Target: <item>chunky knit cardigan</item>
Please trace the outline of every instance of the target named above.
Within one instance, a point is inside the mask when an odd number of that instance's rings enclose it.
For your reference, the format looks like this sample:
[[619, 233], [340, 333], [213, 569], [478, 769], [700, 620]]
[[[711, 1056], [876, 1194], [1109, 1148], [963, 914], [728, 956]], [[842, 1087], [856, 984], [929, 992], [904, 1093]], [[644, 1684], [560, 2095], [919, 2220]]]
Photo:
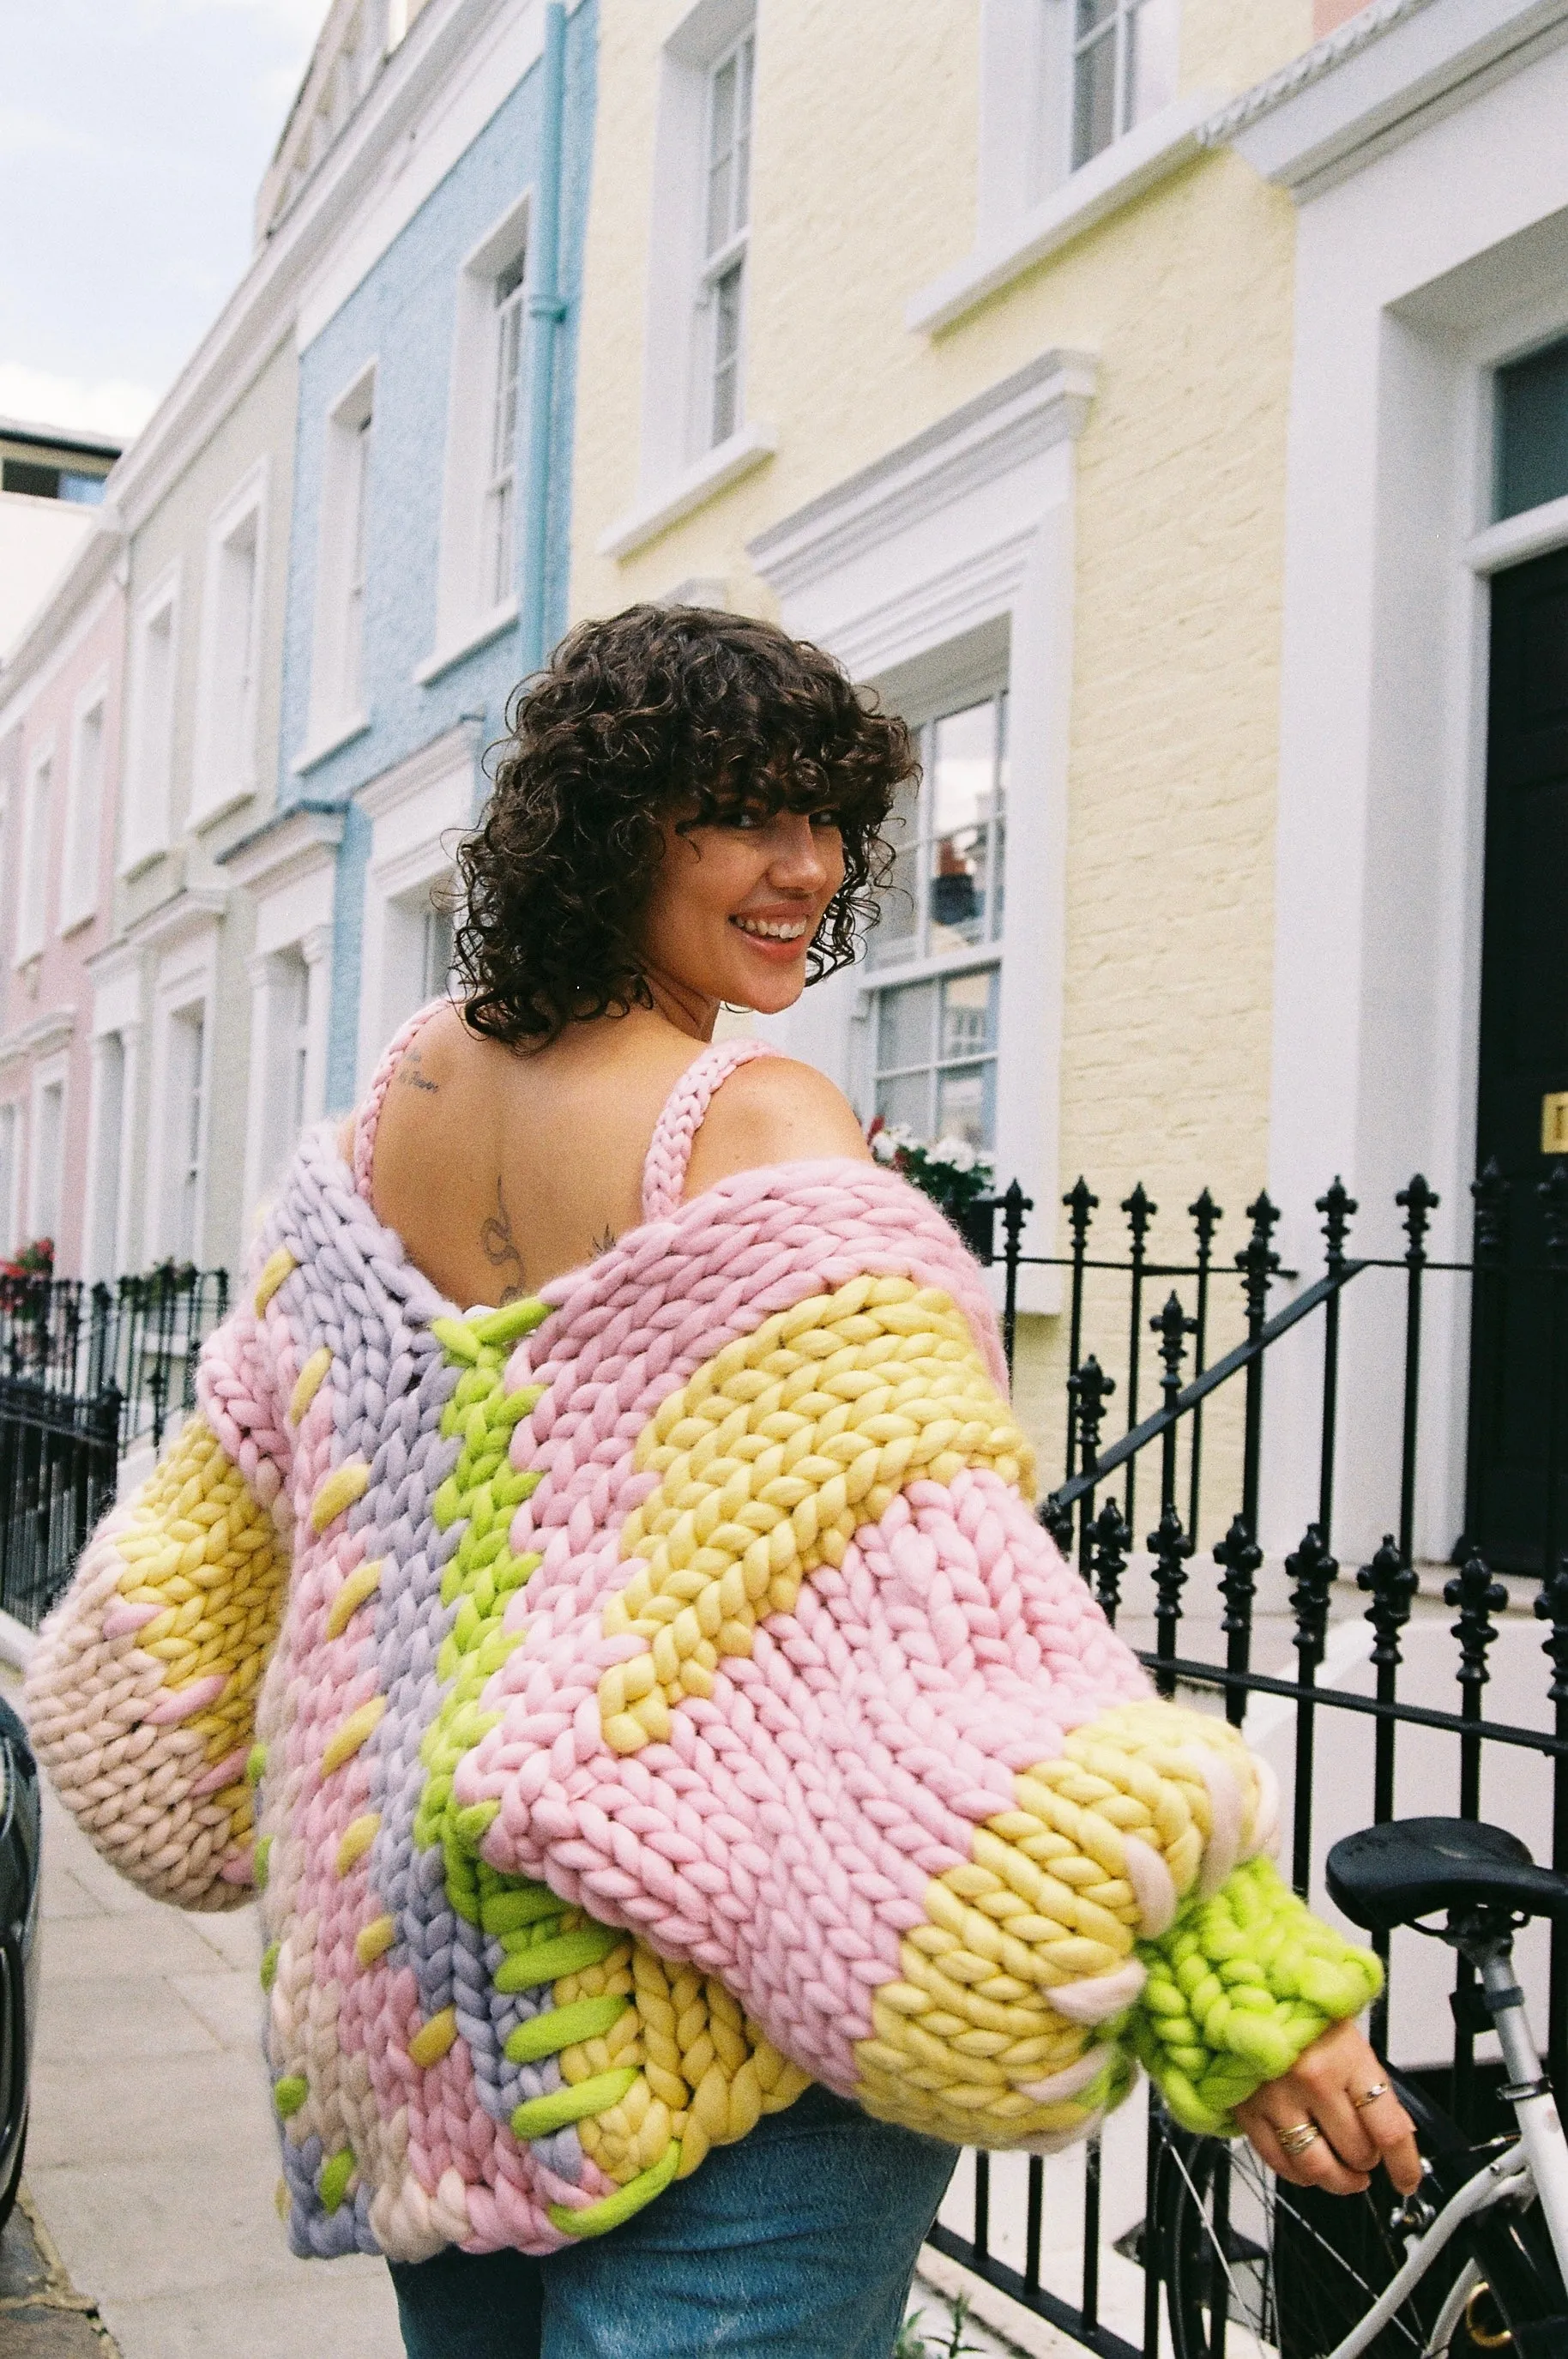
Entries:
[[936, 1211], [887, 1170], [839, 1158], [751, 1170], [681, 1201], [692, 1131], [742, 1047], [700, 1056], [666, 1107], [648, 1163], [644, 1223], [591, 1265], [498, 1311], [460, 1313], [419, 1274], [369, 1203], [369, 1149], [390, 1052], [347, 1168], [326, 1128], [308, 1135], [266, 1223], [244, 1301], [202, 1352], [196, 1411], [141, 1489], [102, 1524], [37, 1648], [28, 1685], [33, 1734], [62, 1795], [104, 1854], [151, 1892], [197, 1909], [262, 1898], [266, 2038], [291, 2241], [301, 2254], [552, 2248], [613, 2227], [817, 2078], [882, 2116], [952, 2142], [1042, 2150], [1083, 2134], [1147, 2062], [1180, 2120], [1228, 2132], [1232, 2107], [1377, 1989], [1377, 1962], [1311, 1918], [1267, 1864], [1276, 1812], [1270, 1776], [1223, 1721], [1160, 1701], [1029, 1511], [1030, 1449], [1009, 1411], [994, 1321], [976, 1267]]

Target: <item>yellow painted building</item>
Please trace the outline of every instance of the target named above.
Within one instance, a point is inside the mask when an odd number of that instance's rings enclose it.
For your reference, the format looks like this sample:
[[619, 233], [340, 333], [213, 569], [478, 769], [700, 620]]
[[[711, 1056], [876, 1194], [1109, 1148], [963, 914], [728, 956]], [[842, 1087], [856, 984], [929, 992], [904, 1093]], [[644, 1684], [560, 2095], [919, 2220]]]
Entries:
[[[888, 919], [867, 965], [815, 990], [774, 1036], [832, 1071], [864, 1111], [985, 1137], [1034, 1200], [1033, 1250], [1062, 1249], [1062, 1191], [1085, 1171], [1121, 1241], [1119, 1201], [1140, 1177], [1160, 1206], [1151, 1244], [1185, 1258], [1186, 1206], [1206, 1182], [1225, 1207], [1231, 1251], [1268, 1167], [1276, 777], [1294, 224], [1291, 199], [1203, 132], [1219, 107], [1308, 48], [1339, 10], [1305, 0], [1108, 0], [1074, 9], [1063, 0], [602, 0], [596, 161], [583, 288], [573, 502], [572, 614], [607, 613], [640, 597], [729, 603], [818, 638], [930, 733], [916, 914]], [[1060, 1282], [1028, 1274], [1019, 1390], [1048, 1437], [1062, 1366]], [[1005, 770], [981, 776], [1005, 726]]]

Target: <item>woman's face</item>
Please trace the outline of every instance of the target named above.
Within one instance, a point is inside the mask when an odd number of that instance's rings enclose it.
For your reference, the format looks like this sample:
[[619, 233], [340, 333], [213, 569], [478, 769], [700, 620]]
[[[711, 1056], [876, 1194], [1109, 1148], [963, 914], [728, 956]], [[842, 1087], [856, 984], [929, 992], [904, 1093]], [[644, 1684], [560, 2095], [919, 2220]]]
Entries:
[[740, 811], [722, 824], [696, 825], [682, 834], [671, 821], [665, 829], [665, 853], [642, 919], [638, 941], [649, 984], [674, 989], [682, 1000], [741, 1006], [767, 1015], [791, 1006], [804, 988], [808, 948], [845, 873], [841, 835], [830, 813]]

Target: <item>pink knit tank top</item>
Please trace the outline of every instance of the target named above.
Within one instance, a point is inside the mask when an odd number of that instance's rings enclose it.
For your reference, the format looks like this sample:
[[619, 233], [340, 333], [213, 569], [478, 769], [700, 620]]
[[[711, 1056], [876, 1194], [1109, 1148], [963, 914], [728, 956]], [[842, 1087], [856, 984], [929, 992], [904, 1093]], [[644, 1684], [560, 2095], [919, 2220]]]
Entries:
[[[642, 1210], [645, 1222], [670, 1215], [681, 1201], [693, 1142], [715, 1091], [735, 1070], [758, 1056], [775, 1053], [768, 1044], [755, 1038], [740, 1038], [710, 1045], [681, 1073], [664, 1103], [645, 1158], [642, 1182]], [[386, 1094], [396, 1071], [425, 1024], [449, 1002], [443, 998], [429, 1003], [407, 1020], [385, 1049], [354, 1121], [353, 1160], [356, 1190], [367, 1203], [372, 1202], [372, 1175], [376, 1137]]]

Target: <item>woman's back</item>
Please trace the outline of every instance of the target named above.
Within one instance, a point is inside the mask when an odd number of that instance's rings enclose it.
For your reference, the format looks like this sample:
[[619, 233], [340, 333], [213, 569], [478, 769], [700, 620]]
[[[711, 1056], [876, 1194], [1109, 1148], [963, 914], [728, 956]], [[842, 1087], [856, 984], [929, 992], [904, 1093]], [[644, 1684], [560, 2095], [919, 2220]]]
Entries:
[[[454, 1006], [433, 1010], [393, 1067], [374, 1118], [372, 1176], [375, 1210], [400, 1236], [412, 1260], [452, 1301], [501, 1305], [588, 1261], [643, 1220], [644, 1164], [661, 1114], [683, 1073], [703, 1062], [716, 1082], [731, 1064], [650, 1010], [571, 1027], [548, 1046], [524, 1053], [471, 1033]], [[839, 1093], [812, 1069], [770, 1055], [741, 1066], [716, 1098], [694, 1141], [684, 1193], [695, 1193], [735, 1170], [803, 1157], [867, 1155], [855, 1118]]]

